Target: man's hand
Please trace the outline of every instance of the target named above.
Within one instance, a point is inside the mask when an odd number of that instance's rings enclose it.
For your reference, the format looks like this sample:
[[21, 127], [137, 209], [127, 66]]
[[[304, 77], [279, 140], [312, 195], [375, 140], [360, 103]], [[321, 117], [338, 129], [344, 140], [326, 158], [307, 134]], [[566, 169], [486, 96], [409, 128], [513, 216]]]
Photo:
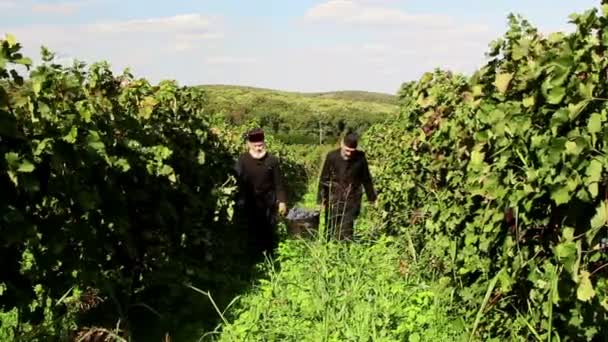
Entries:
[[278, 207], [278, 211], [280, 215], [284, 216], [285, 215], [287, 210], [286, 205], [284, 202], [280, 202]]

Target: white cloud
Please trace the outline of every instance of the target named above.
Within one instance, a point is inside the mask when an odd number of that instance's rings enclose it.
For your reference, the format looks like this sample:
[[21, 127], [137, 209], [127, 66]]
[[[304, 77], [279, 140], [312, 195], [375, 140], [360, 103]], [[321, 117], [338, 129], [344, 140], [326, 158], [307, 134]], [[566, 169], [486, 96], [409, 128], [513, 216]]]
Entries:
[[58, 58], [61, 63], [69, 63], [74, 58], [90, 63], [103, 60], [108, 61], [117, 73], [128, 67], [136, 75], [148, 78], [153, 82], [166, 78], [182, 80], [189, 78], [193, 71], [175, 71], [185, 66], [193, 66], [206, 56], [213, 54], [217, 55], [223, 52], [213, 50], [223, 41], [222, 22], [219, 18], [209, 17], [196, 13], [163, 17], [118, 21], [63, 25], [40, 25], [8, 28], [0, 26], [0, 31], [12, 33], [24, 48], [24, 54], [39, 63], [39, 49], [42, 44], [62, 57]]
[[234, 64], [249, 64], [257, 62], [256, 58], [246, 57], [224, 56], [215, 56], [211, 57], [207, 57], [204, 61], [208, 64], [229, 64], [227, 65]]
[[172, 51], [181, 52], [195, 49], [200, 46], [203, 41], [223, 38], [223, 34], [218, 31], [211, 19], [200, 14], [196, 13], [189, 13], [166, 17], [162, 17], [98, 23], [86, 26], [84, 29], [94, 35], [102, 37], [115, 37], [115, 39], [127, 39], [141, 43], [146, 40], [156, 40], [160, 42], [167, 42], [166, 49]]
[[84, 8], [97, 2], [97, 0], [74, 0], [54, 2], [42, 3], [31, 0], [23, 0], [19, 1], [13, 0], [0, 0], [0, 10], [9, 10], [16, 11], [16, 14], [22, 15], [30, 13], [48, 15], [54, 15], [67, 16], [72, 15], [80, 11]]
[[[289, 24], [279, 31], [275, 25], [261, 20], [230, 21], [228, 26], [224, 18], [195, 13], [187, 13], [150, 18], [136, 18], [129, 20], [96, 22], [52, 25], [22, 26], [11, 28], [0, 27], [0, 31], [13, 33], [26, 49], [25, 54], [36, 59], [39, 46], [43, 44], [62, 55], [61, 60], [68, 62], [72, 57], [89, 62], [107, 60], [117, 72], [128, 66], [137, 77], [145, 77], [154, 83], [162, 79], [176, 79], [182, 84], [198, 84], [213, 83], [249, 85], [290, 90], [313, 91], [349, 89], [395, 92], [403, 81], [418, 78], [421, 73], [439, 65], [452, 68], [456, 71], [472, 71], [482, 60], [486, 45], [493, 36], [483, 23], [468, 22], [461, 24], [452, 19], [425, 24], [421, 18], [447, 18], [439, 13], [420, 16], [394, 8], [392, 0], [333, 0], [307, 11], [305, 20]], [[332, 10], [331, 6], [342, 6], [343, 12]], [[391, 26], [384, 22], [386, 15], [391, 19]], [[331, 29], [318, 23], [329, 23]]]
[[4, 0], [0, 0], [0, 10], [5, 10], [12, 9], [17, 7], [17, 3], [16, 1]]
[[64, 2], [42, 3], [35, 3], [31, 4], [31, 10], [35, 13], [47, 14], [56, 15], [62, 15], [66, 16], [74, 14], [79, 11], [84, 7], [92, 3], [89, 1], [66, 1]]
[[[306, 11], [303, 17], [302, 29], [323, 33], [326, 40], [333, 36], [338, 41], [343, 37], [357, 35], [361, 43], [328, 47], [319, 47], [312, 52], [328, 64], [335, 65], [334, 72], [360, 85], [369, 84], [369, 88], [393, 92], [398, 88], [401, 82], [416, 79], [424, 72], [439, 66], [457, 72], [470, 73], [483, 64], [488, 43], [498, 35], [497, 29], [481, 21], [460, 22], [457, 18], [443, 13], [414, 13], [397, 6], [397, 1], [387, 0], [326, 0]], [[360, 76], [362, 81], [347, 75], [352, 74]]]
[[210, 28], [210, 23], [209, 19], [197, 13], [191, 13], [166, 17], [142, 19], [131, 20], [127, 21], [109, 22], [92, 25], [91, 29], [95, 31], [107, 33], [159, 33], [176, 32], [192, 34], [196, 34], [207, 33]]
[[348, 0], [329, 0], [313, 7], [306, 12], [305, 17], [312, 21], [327, 21], [337, 23], [380, 26], [409, 25], [423, 25], [426, 27], [444, 27], [453, 24], [453, 20], [449, 16], [434, 14], [411, 14], [401, 10], [379, 5], [385, 5], [387, 1], [376, 1], [372, 2]]

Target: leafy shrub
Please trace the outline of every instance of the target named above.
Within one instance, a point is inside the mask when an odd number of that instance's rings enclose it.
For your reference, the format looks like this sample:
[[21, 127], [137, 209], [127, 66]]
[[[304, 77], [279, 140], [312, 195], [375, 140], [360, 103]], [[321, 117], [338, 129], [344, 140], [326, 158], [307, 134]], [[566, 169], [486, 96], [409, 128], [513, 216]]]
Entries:
[[[53, 53], [43, 48], [43, 63], [32, 70], [31, 61], [20, 54], [20, 45], [10, 35], [0, 42], [0, 244], [0, 282], [5, 286], [0, 296], [0, 311], [5, 315], [18, 310], [15, 335], [32, 340], [60, 339], [75, 329], [74, 320], [87, 325], [89, 315], [94, 324], [114, 325], [118, 318], [128, 325], [141, 307], [149, 315], [160, 307], [175, 313], [184, 297], [183, 283], [196, 282], [217, 289], [231, 288], [233, 282], [217, 275], [245, 267], [247, 258], [231, 259], [236, 247], [230, 214], [234, 184], [230, 174], [234, 157], [216, 134], [204, 114], [206, 100], [204, 92], [196, 88], [180, 87], [174, 82], [164, 81], [154, 86], [127, 73], [116, 77], [105, 63], [95, 63], [88, 67], [78, 62], [69, 68], [53, 63]], [[89, 306], [84, 305], [88, 287], [100, 290], [102, 300]], [[17, 63], [32, 71], [26, 81], [13, 69]]]
[[606, 69], [608, 61], [604, 56], [608, 43], [605, 38], [608, 29], [607, 6], [602, 15], [595, 9], [570, 17], [577, 29], [571, 34], [555, 33], [545, 37], [523, 19], [510, 16], [510, 28], [504, 37], [493, 42], [489, 52], [490, 61], [469, 79], [438, 70], [424, 75], [419, 82], [404, 84], [400, 95], [401, 115], [390, 124], [374, 126], [367, 134], [368, 151], [381, 193], [382, 210], [375, 213], [391, 223], [395, 231], [410, 238], [414, 250], [429, 250], [442, 266], [443, 272], [462, 286], [456, 295], [463, 302], [462, 313], [469, 320], [478, 318], [475, 335], [484, 340], [495, 338], [547, 339], [557, 335], [566, 340], [591, 340], [607, 334], [608, 292], [605, 265], [608, 258], [599, 248], [600, 239], [606, 237], [608, 148]]

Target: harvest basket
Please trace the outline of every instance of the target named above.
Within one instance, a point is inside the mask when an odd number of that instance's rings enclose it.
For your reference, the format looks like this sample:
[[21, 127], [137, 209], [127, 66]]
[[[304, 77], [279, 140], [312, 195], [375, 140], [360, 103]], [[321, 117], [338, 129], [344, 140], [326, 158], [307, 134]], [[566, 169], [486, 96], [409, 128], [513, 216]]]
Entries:
[[293, 237], [302, 237], [309, 238], [314, 237], [319, 228], [319, 224], [320, 214], [317, 210], [309, 213], [308, 217], [301, 219], [295, 219], [285, 218], [288, 234]]

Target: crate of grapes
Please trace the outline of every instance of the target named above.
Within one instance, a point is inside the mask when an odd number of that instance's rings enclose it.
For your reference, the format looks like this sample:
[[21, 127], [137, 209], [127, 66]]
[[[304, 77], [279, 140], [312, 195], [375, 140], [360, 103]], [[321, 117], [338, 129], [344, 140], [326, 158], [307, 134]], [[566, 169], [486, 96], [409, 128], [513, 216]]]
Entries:
[[290, 236], [299, 237], [313, 237], [318, 230], [319, 224], [319, 220], [320, 214], [318, 210], [309, 210], [302, 208], [295, 207], [290, 210], [286, 218], [288, 232]]

